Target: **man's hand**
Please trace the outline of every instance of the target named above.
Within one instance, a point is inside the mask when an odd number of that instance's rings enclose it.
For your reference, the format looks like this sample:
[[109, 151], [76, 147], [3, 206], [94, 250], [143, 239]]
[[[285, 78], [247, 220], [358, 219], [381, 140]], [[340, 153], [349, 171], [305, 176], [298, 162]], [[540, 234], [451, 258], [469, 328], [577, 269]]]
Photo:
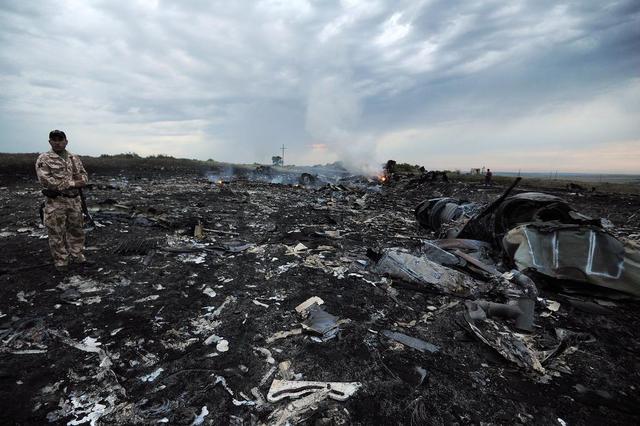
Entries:
[[68, 184], [68, 189], [72, 189], [83, 188], [85, 185], [84, 181], [80, 180], [70, 180]]
[[78, 175], [74, 175], [74, 177], [69, 183], [69, 187], [70, 189], [77, 188], [82, 188], [87, 185], [85, 183], [82, 179], [78, 179], [76, 176]]

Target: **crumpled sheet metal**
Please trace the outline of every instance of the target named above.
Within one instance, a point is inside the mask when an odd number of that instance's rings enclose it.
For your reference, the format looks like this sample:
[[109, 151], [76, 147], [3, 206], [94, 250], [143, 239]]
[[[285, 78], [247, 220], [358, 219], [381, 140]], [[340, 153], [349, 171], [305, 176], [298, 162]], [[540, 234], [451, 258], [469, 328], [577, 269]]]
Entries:
[[381, 256], [372, 266], [372, 271], [378, 273], [387, 275], [393, 278], [401, 279], [410, 282], [430, 286], [441, 292], [465, 296], [477, 293], [482, 290], [483, 283], [477, 281], [465, 274], [438, 264], [427, 259], [423, 256], [421, 257], [413, 255], [407, 251], [399, 248], [384, 249]]
[[518, 270], [533, 269], [540, 273], [556, 279], [565, 279], [584, 282], [640, 296], [640, 251], [637, 245], [630, 242], [625, 244], [601, 229], [591, 226], [569, 225], [530, 224], [519, 226], [509, 231], [504, 237], [502, 242], [506, 253], [514, 262]]
[[453, 254], [441, 248], [429, 241], [422, 241], [422, 246], [420, 249], [427, 259], [445, 266], [453, 266], [460, 265], [464, 263], [460, 258]]
[[575, 349], [580, 342], [591, 342], [595, 341], [592, 336], [586, 333], [578, 333], [563, 329], [556, 329], [556, 343], [552, 348], [544, 350], [540, 348], [535, 335], [518, 333], [514, 332], [504, 323], [490, 319], [475, 320], [467, 309], [465, 312], [464, 317], [470, 329], [479, 340], [495, 350], [507, 360], [524, 369], [543, 375], [547, 374], [547, 369], [552, 368], [555, 361], [565, 353], [569, 352], [571, 347]]
[[315, 303], [309, 307], [307, 319], [301, 324], [303, 328], [319, 336], [322, 341], [326, 341], [336, 337], [339, 331], [339, 318], [327, 312]]
[[507, 197], [499, 206], [494, 215], [494, 223], [495, 233], [499, 236], [518, 225], [535, 222], [548, 222], [555, 221], [566, 224], [593, 225], [599, 225], [601, 221], [593, 219], [578, 212], [568, 203], [564, 199], [550, 194], [534, 192], [527, 192]]
[[306, 396], [313, 393], [327, 391], [330, 398], [339, 401], [345, 401], [355, 393], [362, 385], [360, 382], [331, 382], [309, 381], [296, 381], [280, 380], [274, 379], [267, 395], [267, 400], [272, 403], [277, 402], [283, 399], [288, 398], [295, 399]]
[[499, 322], [488, 319], [481, 321], [473, 321], [469, 316], [465, 316], [468, 324], [471, 330], [476, 336], [481, 341], [494, 349], [507, 360], [527, 370], [532, 370], [544, 374], [545, 370], [541, 363], [537, 352], [534, 348], [532, 342], [532, 337], [522, 334], [514, 333], [506, 326]]
[[461, 225], [479, 211], [480, 205], [476, 203], [472, 203], [468, 202], [464, 203], [452, 198], [443, 197], [423, 201], [415, 208], [415, 216], [422, 227], [436, 231], [439, 231], [443, 225], [452, 222], [460, 222]]

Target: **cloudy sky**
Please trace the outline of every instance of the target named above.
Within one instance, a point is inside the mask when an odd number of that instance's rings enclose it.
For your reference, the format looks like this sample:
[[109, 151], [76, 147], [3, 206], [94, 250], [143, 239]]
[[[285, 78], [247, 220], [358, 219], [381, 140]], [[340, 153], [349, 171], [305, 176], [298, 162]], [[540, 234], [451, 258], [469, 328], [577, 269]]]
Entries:
[[364, 168], [388, 159], [425, 165], [429, 169], [488, 167], [497, 170], [615, 172], [640, 173], [640, 3], [636, 0], [604, 1], [457, 1], [349, 0], [337, 1], [303, 0], [225, 1], [209, 0], [112, 0], [22, 1], [0, 0], [0, 152], [34, 152], [46, 149], [48, 131], [56, 127], [67, 131], [72, 151], [82, 154], [133, 152], [238, 162], [268, 162], [282, 144], [287, 145], [286, 162], [313, 164], [342, 160]]

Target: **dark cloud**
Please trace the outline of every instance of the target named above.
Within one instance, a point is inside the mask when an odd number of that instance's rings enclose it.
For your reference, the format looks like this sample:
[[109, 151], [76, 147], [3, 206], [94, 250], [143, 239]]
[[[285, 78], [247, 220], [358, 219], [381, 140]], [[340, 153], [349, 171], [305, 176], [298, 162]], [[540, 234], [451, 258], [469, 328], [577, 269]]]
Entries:
[[[0, 7], [0, 79], [2, 86], [0, 125], [8, 136], [0, 146], [1, 151], [39, 150], [39, 133], [55, 127], [70, 129], [83, 143], [75, 149], [88, 153], [137, 151], [147, 155], [158, 151], [184, 156], [248, 162], [267, 161], [282, 143], [289, 145], [289, 159], [315, 163], [343, 158], [381, 160], [386, 156], [423, 161], [455, 161], [457, 150], [480, 153], [497, 146], [507, 148], [514, 137], [519, 149], [531, 149], [541, 142], [529, 136], [536, 134], [567, 149], [583, 146], [594, 147], [640, 140], [640, 128], [631, 117], [640, 113], [640, 4], [633, 0], [611, 2], [573, 1], [504, 2], [495, 0], [462, 4], [446, 1], [357, 1], [266, 0], [251, 2], [138, 0], [81, 2], [72, 0], [60, 2], [1, 2]], [[572, 120], [572, 114], [590, 118], [581, 125], [571, 122], [562, 133], [560, 120]], [[607, 116], [607, 123], [594, 120], [599, 112]], [[332, 147], [310, 151], [309, 146]], [[545, 131], [527, 126], [548, 126]]]

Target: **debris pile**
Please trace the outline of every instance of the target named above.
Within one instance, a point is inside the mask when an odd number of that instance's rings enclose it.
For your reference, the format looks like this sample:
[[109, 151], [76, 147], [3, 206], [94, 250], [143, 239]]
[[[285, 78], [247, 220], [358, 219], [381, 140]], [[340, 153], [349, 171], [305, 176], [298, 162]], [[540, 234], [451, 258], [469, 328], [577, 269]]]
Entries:
[[75, 266], [66, 276], [47, 266], [48, 249], [37, 212], [39, 190], [34, 182], [0, 188], [0, 246], [0, 398], [3, 417], [21, 424], [355, 424], [636, 424], [639, 415], [637, 354], [640, 350], [639, 305], [640, 196], [564, 190], [553, 192], [456, 182], [437, 171], [405, 176], [390, 162], [381, 177], [351, 176], [318, 168], [294, 172], [267, 166], [249, 173], [223, 170], [204, 176], [116, 178], [96, 175], [86, 197], [95, 225], [87, 235], [88, 264]]

